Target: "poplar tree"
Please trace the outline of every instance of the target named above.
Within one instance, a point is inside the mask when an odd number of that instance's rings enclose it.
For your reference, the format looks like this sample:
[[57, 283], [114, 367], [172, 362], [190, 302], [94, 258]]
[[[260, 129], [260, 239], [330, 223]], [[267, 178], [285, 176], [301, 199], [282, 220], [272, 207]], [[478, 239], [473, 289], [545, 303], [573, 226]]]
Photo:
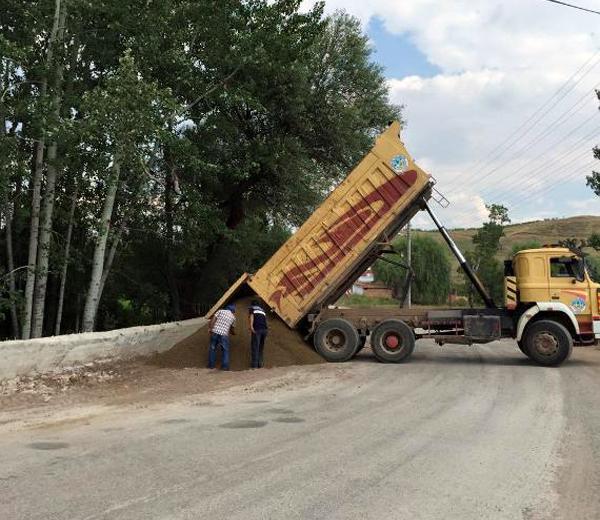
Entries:
[[[90, 278], [83, 314], [83, 332], [93, 331], [102, 290], [112, 263], [106, 255], [108, 242], [117, 195], [122, 184], [136, 181], [136, 177], [143, 174], [144, 164], [154, 142], [160, 138], [160, 132], [171, 117], [174, 106], [170, 101], [168, 92], [160, 90], [155, 83], [145, 82], [139, 72], [129, 50], [120, 60], [116, 73], [107, 77], [105, 81], [85, 96], [82, 108], [84, 115], [82, 125], [86, 144], [94, 150], [99, 168], [94, 171], [94, 180], [104, 186], [104, 194], [101, 200], [102, 210], [97, 226]], [[135, 201], [123, 201], [124, 205]]]

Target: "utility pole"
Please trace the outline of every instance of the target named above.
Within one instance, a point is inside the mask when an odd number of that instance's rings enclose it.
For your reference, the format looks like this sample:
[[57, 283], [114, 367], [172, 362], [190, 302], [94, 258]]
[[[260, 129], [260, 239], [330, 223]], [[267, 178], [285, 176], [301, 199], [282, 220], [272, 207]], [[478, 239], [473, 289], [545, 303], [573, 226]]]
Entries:
[[411, 232], [410, 220], [407, 225], [407, 260], [408, 270], [407, 275], [409, 279], [406, 298], [407, 307], [411, 309], [411, 298], [412, 276], [412, 269], [411, 260], [412, 255]]

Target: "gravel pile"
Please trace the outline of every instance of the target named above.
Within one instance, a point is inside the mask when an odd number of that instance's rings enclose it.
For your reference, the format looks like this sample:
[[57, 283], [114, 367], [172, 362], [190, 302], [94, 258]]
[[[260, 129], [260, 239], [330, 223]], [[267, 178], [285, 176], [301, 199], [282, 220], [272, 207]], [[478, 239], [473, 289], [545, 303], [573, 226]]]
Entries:
[[[291, 329], [273, 313], [268, 312], [268, 318], [269, 332], [266, 340], [264, 361], [267, 368], [284, 366], [313, 364], [325, 362], [297, 331]], [[168, 351], [154, 356], [150, 359], [149, 363], [163, 367], [174, 368], [197, 367], [206, 367], [208, 356], [209, 333], [207, 327], [203, 327], [194, 334], [181, 342]], [[250, 368], [250, 333], [248, 329], [248, 310], [252, 297], [236, 300], [236, 334], [230, 338], [231, 342], [230, 354], [231, 358], [230, 365], [231, 370], [244, 370]]]

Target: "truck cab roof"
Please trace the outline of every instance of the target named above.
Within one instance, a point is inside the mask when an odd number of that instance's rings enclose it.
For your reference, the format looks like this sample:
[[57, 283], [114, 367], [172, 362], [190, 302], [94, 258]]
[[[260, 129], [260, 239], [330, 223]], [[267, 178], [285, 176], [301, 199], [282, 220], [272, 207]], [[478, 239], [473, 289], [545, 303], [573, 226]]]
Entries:
[[530, 254], [560, 255], [571, 256], [578, 256], [576, 253], [568, 248], [559, 246], [545, 246], [541, 248], [529, 249], [522, 250], [515, 253], [515, 256], [519, 255]]

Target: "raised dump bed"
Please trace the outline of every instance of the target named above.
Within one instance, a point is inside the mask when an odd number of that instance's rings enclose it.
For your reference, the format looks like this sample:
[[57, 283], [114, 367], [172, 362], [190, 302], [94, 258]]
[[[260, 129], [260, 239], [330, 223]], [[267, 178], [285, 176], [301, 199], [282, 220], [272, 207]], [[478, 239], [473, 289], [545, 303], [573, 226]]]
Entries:
[[327, 198], [287, 242], [253, 275], [244, 274], [210, 311], [209, 315], [240, 291], [245, 284], [258, 295], [291, 327], [296, 327], [308, 315], [337, 300], [375, 259], [400, 229], [420, 210], [423, 203], [430, 198], [433, 182], [430, 176], [416, 165], [400, 138], [400, 123], [394, 122], [376, 140], [375, 145], [347, 177]]

